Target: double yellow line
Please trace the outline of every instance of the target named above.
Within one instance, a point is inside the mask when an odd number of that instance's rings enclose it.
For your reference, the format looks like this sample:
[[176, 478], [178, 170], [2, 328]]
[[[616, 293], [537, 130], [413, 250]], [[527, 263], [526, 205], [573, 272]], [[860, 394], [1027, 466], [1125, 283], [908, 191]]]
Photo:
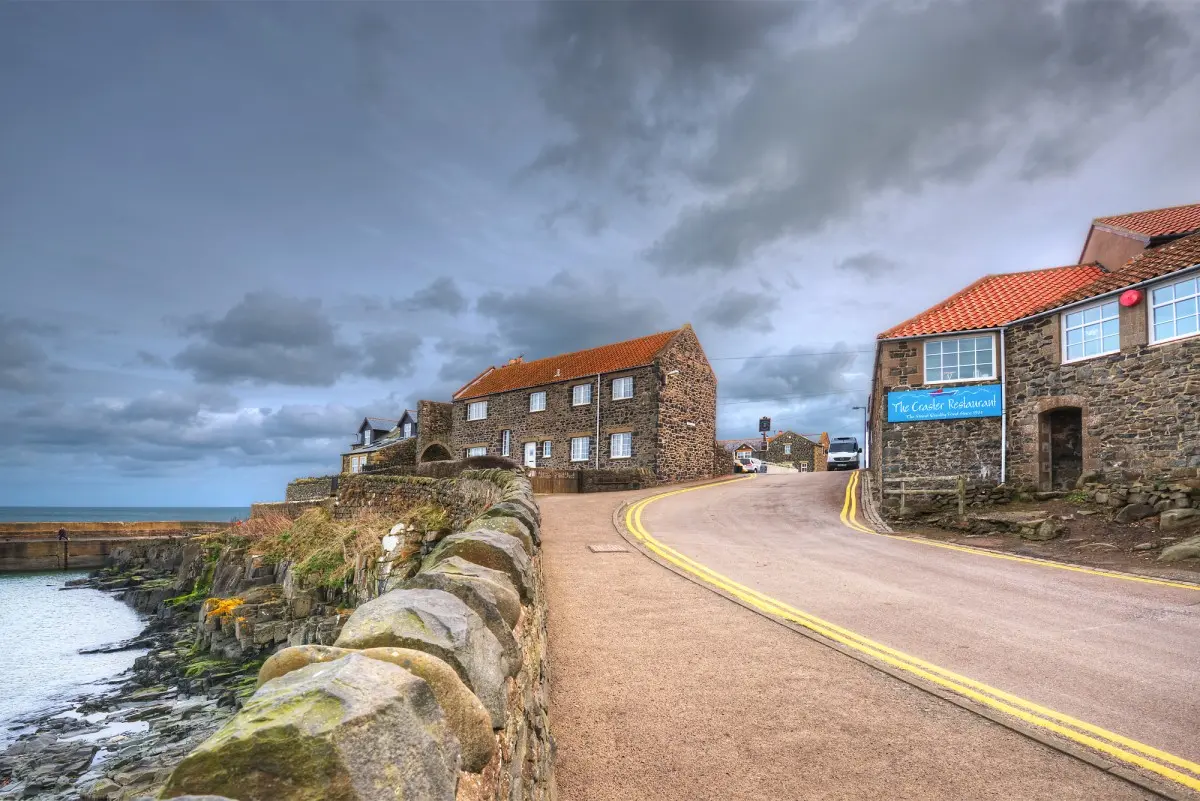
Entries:
[[[736, 598], [743, 603], [765, 614], [793, 623], [853, 651], [1024, 722], [1105, 754], [1123, 763], [1141, 768], [1196, 791], [1200, 791], [1200, 765], [1153, 747], [1044, 707], [926, 662], [812, 615], [736, 582], [655, 539], [644, 527], [641, 514], [648, 505], [664, 498], [717, 486], [709, 484], [661, 493], [634, 503], [626, 510], [625, 525], [632, 536], [649, 551], [681, 571]], [[855, 521], [856, 503], [849, 496], [842, 512], [842, 522], [865, 533], [875, 533]], [[857, 473], [850, 482], [857, 483]]]
[[1035, 565], [1042, 567], [1105, 577], [1138, 583], [1163, 586], [1200, 592], [1200, 585], [1164, 579], [1159, 579], [1091, 568], [998, 552], [951, 543], [895, 535], [874, 531], [857, 520], [859, 473], [854, 471], [847, 485], [840, 521], [847, 527], [859, 532], [926, 546], [958, 551], [986, 557]]

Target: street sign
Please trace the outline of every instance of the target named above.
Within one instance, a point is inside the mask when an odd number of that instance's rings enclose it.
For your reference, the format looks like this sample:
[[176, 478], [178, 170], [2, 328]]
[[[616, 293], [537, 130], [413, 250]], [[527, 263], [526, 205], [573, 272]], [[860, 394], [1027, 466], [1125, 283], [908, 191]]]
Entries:
[[994, 417], [1001, 416], [1001, 384], [926, 389], [888, 392], [888, 422], [899, 422]]
[[771, 430], [771, 419], [765, 416], [760, 418], [759, 425], [759, 432], [763, 433], [767, 432]]

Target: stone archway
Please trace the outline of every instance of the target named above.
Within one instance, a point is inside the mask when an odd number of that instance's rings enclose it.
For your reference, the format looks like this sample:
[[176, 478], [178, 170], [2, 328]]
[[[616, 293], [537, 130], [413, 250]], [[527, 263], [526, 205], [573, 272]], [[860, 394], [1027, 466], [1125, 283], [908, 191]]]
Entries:
[[418, 463], [432, 462], [437, 461], [447, 461], [452, 459], [451, 454], [447, 448], [440, 443], [435, 442], [428, 445], [422, 452], [418, 460]]

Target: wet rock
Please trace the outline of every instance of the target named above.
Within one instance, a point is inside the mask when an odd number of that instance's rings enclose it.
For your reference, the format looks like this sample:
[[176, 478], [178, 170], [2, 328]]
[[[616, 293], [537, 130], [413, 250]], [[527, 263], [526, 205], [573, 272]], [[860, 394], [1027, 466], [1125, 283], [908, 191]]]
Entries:
[[460, 557], [466, 561], [505, 573], [517, 589], [523, 601], [528, 601], [532, 593], [532, 580], [530, 559], [518, 540], [508, 535], [489, 530], [479, 530], [468, 532], [456, 533], [444, 539], [422, 563], [421, 571], [429, 570], [441, 562], [452, 557]]
[[461, 769], [471, 772], [479, 772], [491, 761], [496, 745], [490, 715], [479, 700], [464, 683], [453, 668], [440, 659], [424, 652], [403, 648], [370, 648], [358, 651], [330, 646], [307, 646], [287, 649], [273, 656], [264, 666], [259, 678], [260, 684], [311, 664], [334, 661], [350, 654], [356, 654], [394, 664], [425, 680], [429, 684], [461, 746], [463, 763]]
[[460, 749], [428, 683], [407, 671], [386, 662], [352, 654], [335, 661], [308, 665], [263, 685], [231, 721], [181, 762], [169, 779], [161, 798], [214, 794], [251, 801], [391, 801], [402, 798], [454, 801]]
[[500, 644], [478, 615], [454, 595], [440, 590], [416, 589], [400, 589], [388, 593], [359, 607], [346, 623], [335, 645], [356, 650], [379, 647], [409, 648], [431, 654], [451, 665], [463, 680], [477, 695], [491, 716], [495, 728], [503, 726], [506, 712], [504, 686], [506, 676], [504, 655]]

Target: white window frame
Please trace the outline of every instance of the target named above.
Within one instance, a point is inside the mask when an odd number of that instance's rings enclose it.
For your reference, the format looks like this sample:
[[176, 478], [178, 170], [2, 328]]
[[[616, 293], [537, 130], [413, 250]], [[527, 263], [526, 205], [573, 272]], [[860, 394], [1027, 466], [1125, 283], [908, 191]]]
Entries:
[[792, 447], [791, 443], [785, 443], [783, 447], [783, 451], [784, 455], [791, 455], [792, 451]]
[[[617, 400], [632, 399], [634, 391], [634, 380], [632, 376], [626, 376], [613, 379], [612, 384], [612, 400]], [[627, 387], [627, 394], [618, 394], [617, 389], [619, 385], [623, 387]]]
[[507, 457], [511, 455], [511, 430], [506, 429], [501, 431], [501, 455]]
[[[592, 400], [592, 386], [589, 382], [585, 384], [579, 384], [572, 386], [572, 406], [579, 406], [590, 405]], [[586, 399], [581, 401], [579, 398], [581, 390], [586, 391]]]
[[366, 428], [362, 433], [363, 446], [370, 446], [373, 432], [371, 428]]
[[[544, 391], [530, 393], [529, 400], [529, 412], [531, 413], [545, 411], [546, 407], [546, 397], [547, 393]], [[535, 404], [535, 400], [536, 398], [539, 402]]]
[[[591, 436], [584, 436], [582, 437], [570, 437], [570, 460], [572, 463], [587, 462], [591, 459]], [[583, 448], [576, 448], [581, 443]]]
[[412, 435], [412, 422], [404, 423], [403, 432], [403, 438], [410, 438]]
[[487, 450], [486, 446], [474, 446], [466, 449], [466, 456], [469, 458], [483, 456], [487, 455]]
[[542, 458], [551, 458], [552, 454], [552, 440], [546, 440], [542, 442]]
[[[1062, 312], [1060, 325], [1061, 341], [1061, 357], [1064, 364], [1084, 361], [1120, 352], [1120, 342], [1119, 305], [1115, 298]], [[1086, 354], [1072, 358], [1069, 355], [1069, 334], [1073, 331], [1080, 331], [1080, 341], [1076, 344], [1086, 349], [1087, 340], [1086, 332], [1089, 327], [1099, 326], [1101, 348], [1106, 337], [1103, 331], [1104, 322], [1117, 322], [1116, 341], [1115, 348], [1088, 355]], [[1085, 322], [1086, 313], [1098, 309], [1100, 313], [1099, 319], [1089, 322]], [[1076, 325], [1069, 325], [1069, 317], [1080, 315], [1080, 322]]]
[[366, 459], [365, 455], [360, 455], [351, 457], [351, 473], [361, 473], [366, 463]]
[[[995, 380], [997, 376], [996, 343], [994, 331], [975, 334], [962, 334], [950, 337], [942, 337], [925, 340], [922, 349], [922, 361], [921, 376], [925, 385], [940, 384], [965, 383], [965, 382]], [[991, 343], [991, 374], [986, 376], [975, 376], [964, 378], [929, 380], [928, 373], [929, 345], [935, 343], [955, 342], [967, 339], [981, 339], [987, 337]]]
[[487, 419], [488, 401], [484, 400], [471, 402], [467, 403], [467, 421], [475, 421]]
[[802, 473], [808, 473], [808, 462], [801, 462], [798, 466], [798, 471]]
[[[631, 432], [618, 432], [610, 435], [610, 459], [627, 459], [632, 457], [632, 436]], [[618, 449], [618, 440], [623, 444]]]
[[[1200, 312], [1200, 273], [1196, 273], [1182, 278], [1176, 277], [1172, 280], [1164, 281], [1149, 288], [1147, 310], [1149, 317], [1149, 344], [1160, 344], [1200, 336], [1200, 325], [1196, 331], [1175, 335], [1160, 339], [1156, 336], [1155, 312], [1161, 308], [1172, 307], [1173, 312], [1176, 305], [1182, 301], [1192, 300], [1196, 303]], [[1158, 303], [1154, 299], [1154, 293], [1169, 286], [1173, 288], [1185, 283], [1192, 283], [1197, 292], [1180, 298], [1175, 296], [1170, 300]], [[1178, 322], [1178, 316], [1175, 315], [1172, 322]], [[1200, 313], [1196, 316], [1200, 322]]]

